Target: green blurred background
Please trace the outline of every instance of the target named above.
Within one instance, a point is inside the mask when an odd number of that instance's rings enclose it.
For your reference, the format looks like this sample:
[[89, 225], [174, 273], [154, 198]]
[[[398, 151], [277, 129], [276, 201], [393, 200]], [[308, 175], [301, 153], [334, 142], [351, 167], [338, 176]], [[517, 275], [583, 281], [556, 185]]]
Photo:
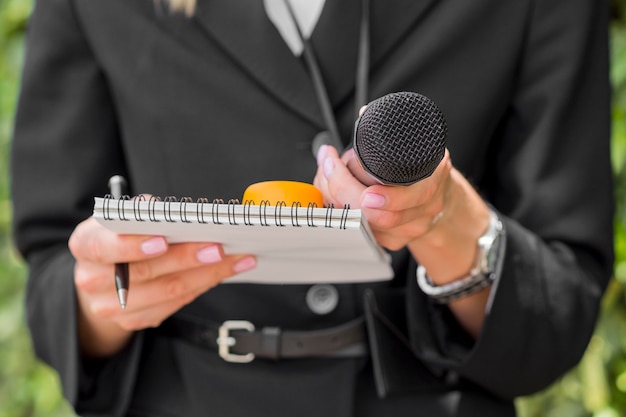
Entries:
[[[613, 123], [613, 166], [616, 179], [616, 196], [618, 204], [615, 221], [616, 247], [617, 259], [614, 276], [603, 302], [601, 317], [596, 331], [580, 365], [543, 392], [517, 401], [520, 417], [580, 417], [584, 416], [605, 417], [626, 416], [626, 0], [612, 0], [611, 46], [612, 50], [612, 81], [614, 88]], [[52, 370], [35, 359], [24, 322], [23, 302], [25, 279], [25, 268], [12, 246], [10, 225], [11, 209], [8, 185], [8, 155], [23, 49], [23, 38], [27, 19], [32, 6], [32, 0], [0, 0], [0, 417], [73, 417], [74, 413], [61, 397], [58, 378]]]

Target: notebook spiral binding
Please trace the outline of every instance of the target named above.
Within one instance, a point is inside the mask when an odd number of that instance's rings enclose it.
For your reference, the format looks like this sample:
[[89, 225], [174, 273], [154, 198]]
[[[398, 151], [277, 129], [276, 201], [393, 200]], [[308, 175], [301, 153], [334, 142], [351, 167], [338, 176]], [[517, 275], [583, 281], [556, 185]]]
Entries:
[[[228, 224], [235, 226], [242, 224], [238, 219], [243, 220], [243, 225], [250, 226], [256, 225], [286, 227], [285, 221], [289, 221], [293, 227], [302, 227], [304, 224], [300, 214], [302, 207], [301, 202], [295, 202], [291, 205], [289, 213], [284, 213], [288, 205], [283, 201], [278, 202], [274, 208], [274, 213], [268, 213], [268, 207], [273, 207], [268, 200], [262, 200], [258, 206], [254, 201], [248, 200], [241, 204], [238, 199], [230, 199], [225, 203], [223, 199], [217, 198], [211, 201], [207, 198], [199, 198], [194, 202], [191, 197], [183, 197], [179, 199], [174, 196], [168, 196], [163, 199], [157, 196], [151, 196], [148, 200], [142, 194], [132, 198], [128, 195], [124, 195], [117, 199], [108, 193], [104, 196], [103, 217], [106, 221], [116, 220], [112, 211], [117, 212], [117, 219], [124, 221], [131, 221], [128, 216], [127, 205], [132, 203], [132, 212], [135, 221], [161, 222], [160, 218], [169, 223], [191, 223], [195, 222], [203, 224], [212, 223], [216, 225], [224, 224], [224, 218], [220, 216], [220, 206], [227, 205], [226, 215]], [[346, 204], [340, 210], [331, 205], [321, 208], [315, 203], [309, 203], [306, 209], [306, 227], [319, 227], [314, 223], [314, 218], [319, 216], [319, 209], [323, 210], [324, 216], [324, 227], [333, 228], [334, 211], [341, 210], [339, 228], [346, 229], [350, 205]], [[147, 219], [141, 207], [147, 201]], [[243, 206], [243, 215], [239, 214], [236, 208]], [[196, 214], [190, 215], [189, 206], [196, 206], [191, 212]], [[175, 202], [179, 206], [176, 210], [171, 209]], [[112, 210], [111, 204], [116, 204], [116, 208]]]

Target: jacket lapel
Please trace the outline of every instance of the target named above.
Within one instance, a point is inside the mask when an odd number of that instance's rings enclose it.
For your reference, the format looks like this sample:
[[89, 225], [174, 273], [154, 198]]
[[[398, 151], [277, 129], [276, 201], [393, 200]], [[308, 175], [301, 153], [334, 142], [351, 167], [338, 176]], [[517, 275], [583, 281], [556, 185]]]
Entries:
[[307, 119], [323, 128], [323, 122], [311, 81], [303, 63], [292, 54], [273, 25], [268, 19], [261, 0], [232, 0], [228, 1], [199, 1], [195, 18], [204, 30], [246, 71], [273, 95], [291, 109]]
[[371, 60], [371, 66], [375, 67], [382, 64], [385, 58], [421, 21], [426, 15], [432, 6], [436, 5], [437, 0], [396, 0], [392, 1], [384, 0], [371, 0], [371, 37], [377, 41], [372, 43]]
[[[324, 125], [316, 95], [305, 65], [301, 59], [295, 58], [267, 16], [262, 1], [238, 0], [223, 1], [199, 0], [195, 19], [203, 30], [223, 47], [224, 51], [274, 96], [292, 110], [322, 129]], [[340, 105], [354, 93], [361, 0], [327, 0], [326, 4], [311, 40], [322, 71], [331, 100], [335, 106]], [[418, 21], [435, 0], [370, 0], [370, 35], [372, 43], [370, 66], [375, 67], [382, 63], [383, 59]]]

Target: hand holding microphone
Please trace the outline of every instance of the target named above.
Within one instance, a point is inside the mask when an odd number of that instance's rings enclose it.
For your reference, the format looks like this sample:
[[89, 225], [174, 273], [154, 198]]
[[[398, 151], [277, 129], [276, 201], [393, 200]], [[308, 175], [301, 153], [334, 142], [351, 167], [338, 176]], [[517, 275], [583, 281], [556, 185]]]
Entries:
[[[377, 99], [367, 106], [355, 124], [353, 148], [340, 157], [335, 149], [329, 146], [322, 147], [318, 156], [318, 170], [314, 183], [323, 193], [327, 204], [348, 204], [362, 209], [379, 244], [393, 251], [407, 246], [415, 259], [425, 268], [435, 285], [445, 285], [467, 275], [477, 260], [477, 240], [489, 228], [491, 215], [488, 206], [461, 173], [453, 168], [446, 146], [447, 127], [441, 111], [430, 99], [415, 93], [395, 93]], [[473, 335], [478, 334], [483, 322], [488, 291], [481, 292], [450, 304], [460, 323]]]
[[353, 207], [363, 208], [380, 244], [390, 249], [398, 249], [406, 245], [409, 241], [426, 233], [433, 226], [434, 220], [441, 219], [451, 166], [446, 148], [447, 127], [442, 112], [432, 100], [418, 93], [400, 92], [384, 96], [368, 104], [355, 123], [353, 146], [340, 157], [332, 147], [323, 147], [318, 156], [319, 169], [314, 183], [322, 190], [328, 202], [336, 205], [348, 203]]

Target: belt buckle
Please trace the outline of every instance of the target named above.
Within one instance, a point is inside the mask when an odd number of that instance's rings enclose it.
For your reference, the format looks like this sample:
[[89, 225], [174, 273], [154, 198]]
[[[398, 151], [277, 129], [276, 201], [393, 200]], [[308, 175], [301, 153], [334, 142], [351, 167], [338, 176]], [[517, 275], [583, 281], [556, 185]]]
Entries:
[[233, 330], [245, 330], [252, 333], [255, 329], [255, 326], [250, 322], [243, 320], [230, 320], [222, 323], [218, 330], [218, 337], [216, 341], [218, 346], [218, 353], [221, 358], [227, 362], [242, 363], [248, 363], [255, 359], [255, 355], [252, 353], [248, 353], [244, 355], [234, 354], [230, 352], [230, 348], [236, 344], [236, 339], [229, 334]]

